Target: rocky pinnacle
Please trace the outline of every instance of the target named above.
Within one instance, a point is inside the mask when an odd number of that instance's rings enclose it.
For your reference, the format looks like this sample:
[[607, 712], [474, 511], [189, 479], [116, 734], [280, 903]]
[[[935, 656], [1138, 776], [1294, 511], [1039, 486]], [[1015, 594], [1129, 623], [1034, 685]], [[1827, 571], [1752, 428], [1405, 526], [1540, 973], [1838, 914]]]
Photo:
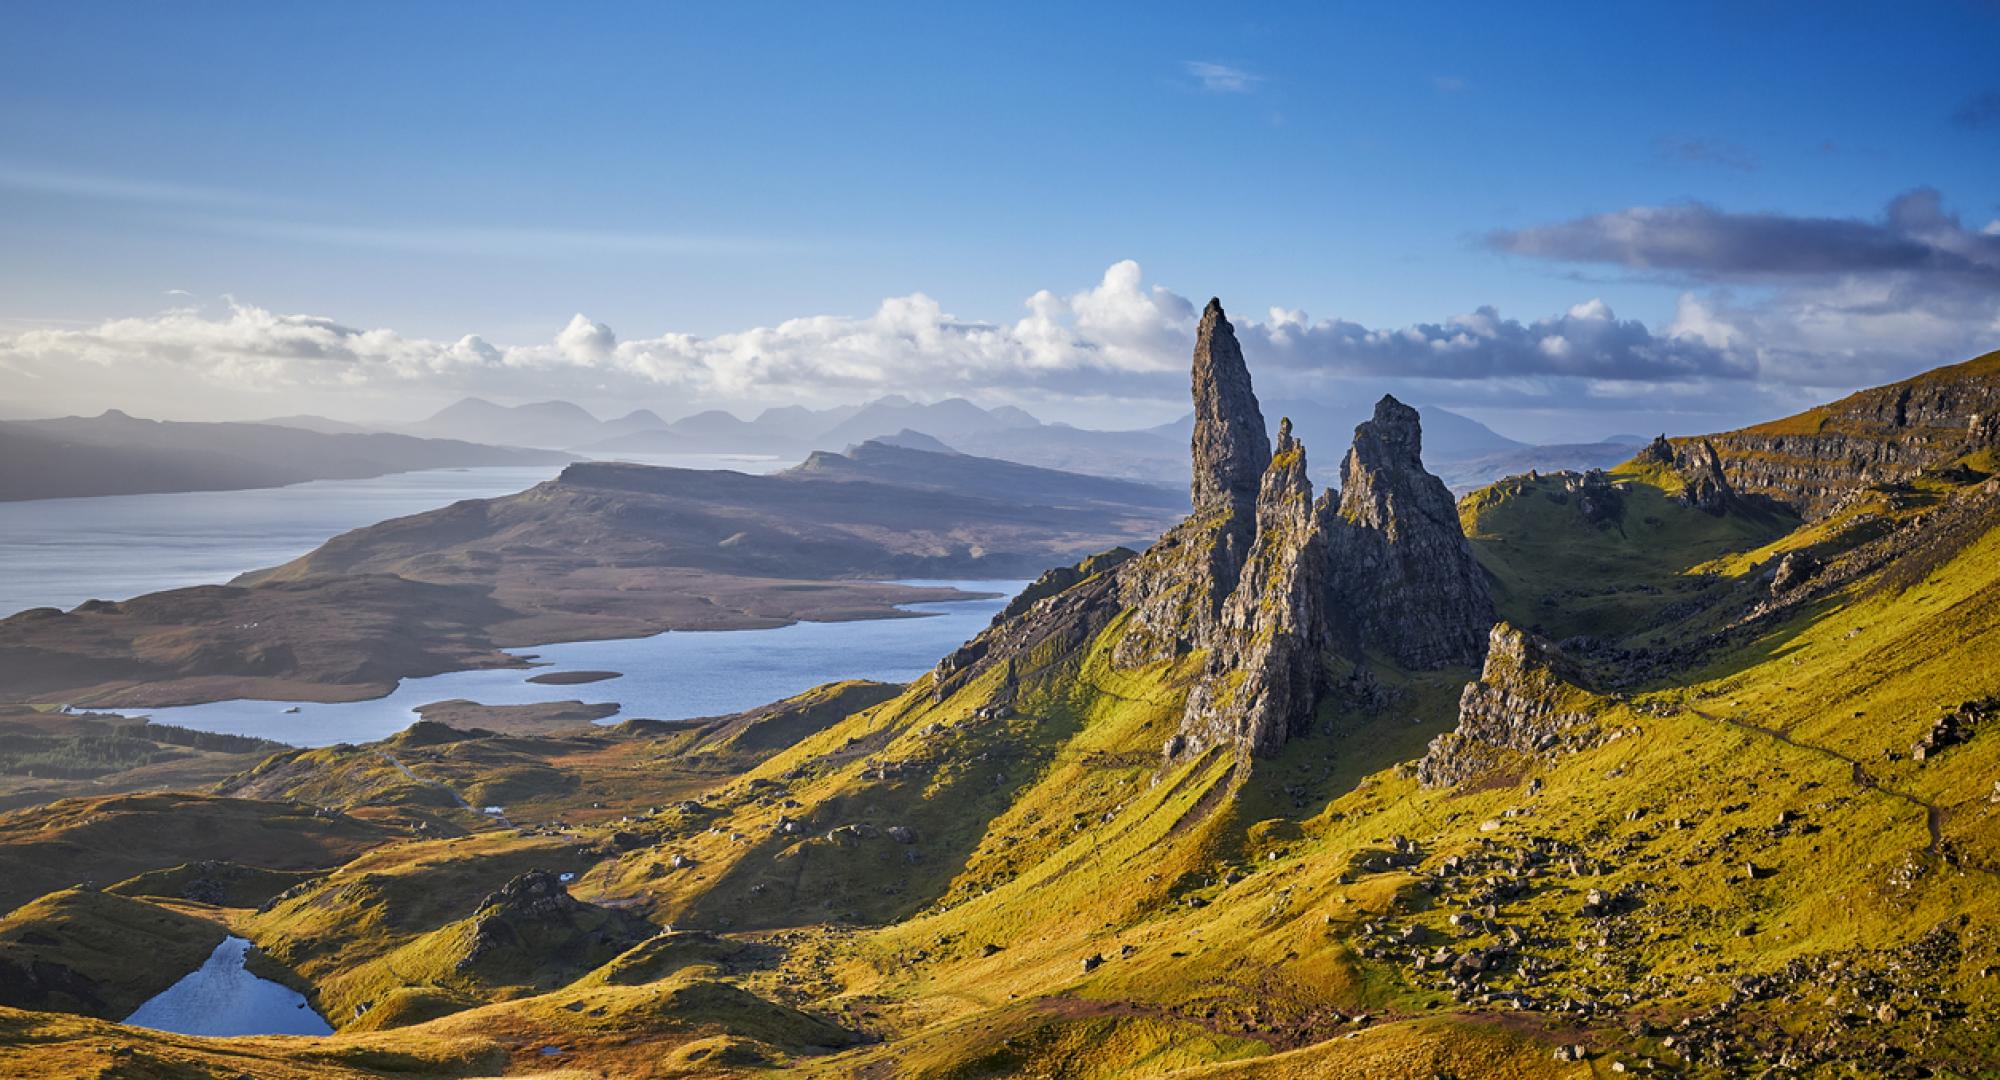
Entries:
[[1242, 352], [1218, 299], [1211, 299], [1201, 317], [1193, 356], [1192, 383], [1195, 419], [1192, 441], [1193, 470], [1192, 499], [1196, 516], [1228, 509], [1247, 509], [1255, 504], [1262, 479], [1271, 459], [1269, 438]]
[[1418, 411], [1387, 395], [1376, 405], [1373, 418], [1357, 427], [1352, 448], [1344, 464], [1339, 516], [1343, 525], [1330, 539], [1336, 605], [1363, 642], [1390, 654], [1405, 666], [1421, 669], [1480, 662], [1494, 614], [1485, 579], [1462, 532], [1454, 500], [1440, 480], [1421, 464], [1421, 431]]
[[1256, 535], [1235, 589], [1227, 598], [1202, 676], [1190, 692], [1180, 730], [1165, 749], [1169, 759], [1229, 744], [1260, 754], [1271, 754], [1310, 724], [1324, 681], [1324, 657], [1330, 645], [1326, 612], [1328, 559], [1322, 538], [1333, 507], [1330, 497], [1315, 501], [1303, 446], [1292, 435], [1289, 419], [1280, 424], [1276, 450], [1263, 477], [1255, 513]]
[[1480, 662], [1494, 614], [1483, 572], [1473, 560], [1449, 492], [1422, 464], [1418, 412], [1387, 396], [1359, 429], [1345, 463], [1343, 492], [1315, 496], [1303, 447], [1284, 423], [1273, 452], [1239, 346], [1218, 301], [1204, 311], [1194, 355], [1193, 515], [1118, 570], [1118, 594], [1133, 615], [1111, 656], [1121, 668], [1149, 664], [1200, 651], [1207, 653], [1177, 731], [1165, 748], [1169, 759], [1222, 749], [1267, 755], [1310, 726], [1337, 660], [1379, 653], [1412, 670]]
[[1192, 363], [1192, 396], [1194, 405], [1192, 515], [1161, 538], [1125, 577], [1127, 602], [1135, 609], [1133, 632], [1127, 634], [1114, 654], [1114, 661], [1125, 666], [1154, 662], [1204, 647], [1212, 640], [1224, 601], [1234, 588], [1256, 531], [1258, 492], [1272, 457], [1265, 425], [1238, 342], [1218, 300], [1211, 300], [1200, 322]]

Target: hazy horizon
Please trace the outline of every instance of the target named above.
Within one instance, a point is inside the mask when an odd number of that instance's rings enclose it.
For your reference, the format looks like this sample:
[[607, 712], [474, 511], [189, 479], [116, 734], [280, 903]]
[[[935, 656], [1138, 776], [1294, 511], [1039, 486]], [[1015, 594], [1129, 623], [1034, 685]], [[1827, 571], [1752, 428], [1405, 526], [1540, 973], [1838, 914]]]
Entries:
[[1930, 19], [1886, 21], [1869, 13], [1711, 5], [1635, 14], [1612, 36], [1582, 21], [1465, 7], [1419, 26], [1375, 11], [1271, 10], [1250, 17], [1193, 5], [1136, 22], [1112, 12], [984, 12], [623, 10], [618, 18], [529, 6], [472, 21], [448, 9], [34, 6], [15, 11], [0, 73], [1, 416], [92, 415], [109, 408], [160, 418], [253, 420], [304, 412], [371, 424], [411, 422], [469, 394], [505, 403], [570, 400], [600, 415], [858, 403], [886, 393], [1021, 406], [1043, 419], [1108, 430], [1150, 426], [1186, 413], [1185, 359], [1201, 303], [1224, 300], [1265, 397], [1338, 402], [1387, 393], [1462, 413], [1523, 442], [1571, 441], [1616, 432], [1701, 432], [1762, 420], [2000, 347], [2000, 204], [1989, 192], [2000, 153], [2000, 93], [1981, 46], [1995, 35], [1992, 9], [1941, 6]]

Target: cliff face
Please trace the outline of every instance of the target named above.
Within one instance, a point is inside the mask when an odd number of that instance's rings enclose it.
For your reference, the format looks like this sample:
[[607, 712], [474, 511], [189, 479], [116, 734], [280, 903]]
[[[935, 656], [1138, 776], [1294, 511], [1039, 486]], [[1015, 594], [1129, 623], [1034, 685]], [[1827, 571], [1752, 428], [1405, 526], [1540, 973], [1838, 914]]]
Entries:
[[[1812, 521], [1826, 515], [1846, 494], [1868, 485], [1898, 480], [1971, 450], [2000, 445], [2000, 352], [1900, 382], [1859, 392], [1842, 400], [1787, 419], [1706, 438], [1735, 492], [1772, 498]], [[1678, 439], [1672, 441], [1677, 452], [1704, 440]]]
[[1585, 748], [1603, 737], [1584, 706], [1588, 701], [1576, 683], [1576, 677], [1553, 644], [1504, 622], [1493, 625], [1481, 678], [1467, 684], [1461, 695], [1458, 728], [1435, 739], [1416, 769], [1423, 785], [1432, 787], [1450, 785], [1475, 777], [1516, 756], [1536, 757]]
[[1126, 602], [1134, 608], [1133, 629], [1121, 643], [1116, 659], [1122, 664], [1133, 665], [1170, 658], [1204, 646], [1212, 636], [1256, 534], [1257, 497], [1272, 456], [1264, 421], [1239, 344], [1218, 300], [1211, 300], [1198, 327], [1192, 370], [1192, 393], [1196, 418], [1192, 437], [1193, 477], [1191, 488], [1193, 513], [1147, 550], [1137, 571], [1127, 576]]
[[1354, 444], [1344, 465], [1337, 526], [1330, 539], [1334, 601], [1360, 642], [1385, 650], [1406, 666], [1423, 669], [1479, 661], [1494, 614], [1486, 581], [1462, 532], [1454, 501], [1441, 481], [1422, 468], [1421, 433], [1417, 411], [1386, 395], [1377, 405], [1372, 419], [1357, 427]]
[[940, 697], [992, 665], [1007, 664], [1009, 686], [1029, 656], [1045, 658], [1082, 648], [1124, 611], [1130, 615], [1110, 654], [1113, 664], [1127, 668], [1203, 653], [1181, 723], [1164, 748], [1169, 759], [1215, 750], [1268, 755], [1309, 725], [1327, 686], [1330, 660], [1387, 654], [1405, 666], [1427, 668], [1479, 661], [1493, 616], [1484, 575], [1473, 561], [1448, 490], [1420, 462], [1421, 436], [1417, 411], [1386, 397], [1357, 432], [1345, 469], [1346, 495], [1330, 491], [1315, 496], [1304, 448], [1285, 421], [1272, 448], [1243, 356], [1219, 303], [1211, 302], [1201, 321], [1193, 361], [1193, 513], [1140, 556], [1108, 558], [1045, 575], [987, 631], [939, 665], [934, 691]]
[[1202, 678], [1190, 693], [1182, 726], [1167, 748], [1169, 758], [1228, 744], [1239, 744], [1256, 753], [1272, 753], [1311, 719], [1313, 708], [1325, 684], [1323, 655], [1332, 641], [1326, 615], [1328, 564], [1325, 537], [1332, 506], [1331, 493], [1315, 502], [1303, 446], [1293, 437], [1289, 419], [1280, 424], [1276, 450], [1265, 473], [1255, 508], [1255, 539], [1234, 591], [1227, 597]]

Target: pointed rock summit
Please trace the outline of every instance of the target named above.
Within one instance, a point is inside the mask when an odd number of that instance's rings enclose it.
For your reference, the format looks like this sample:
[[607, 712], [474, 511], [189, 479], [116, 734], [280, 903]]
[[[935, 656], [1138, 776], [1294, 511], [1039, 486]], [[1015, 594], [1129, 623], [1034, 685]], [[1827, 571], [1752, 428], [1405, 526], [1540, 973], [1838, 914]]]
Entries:
[[1407, 669], [1479, 664], [1494, 615], [1483, 572], [1474, 562], [1447, 488], [1421, 464], [1421, 431], [1418, 412], [1387, 396], [1357, 430], [1343, 470], [1344, 491], [1314, 492], [1304, 447], [1284, 420], [1272, 447], [1240, 347], [1219, 302], [1212, 301], [1203, 314], [1193, 357], [1193, 512], [1139, 556], [1059, 573], [938, 669], [939, 696], [996, 664], [1073, 654], [1120, 617], [1126, 621], [1109, 648], [1112, 665], [1127, 668], [1186, 659], [1192, 676], [1180, 723], [1163, 748], [1169, 761], [1216, 751], [1265, 756], [1310, 728], [1329, 689], [1358, 665], [1386, 658]]
[[1193, 463], [1192, 500], [1196, 515], [1254, 506], [1272, 453], [1264, 421], [1239, 344], [1218, 299], [1210, 299], [1199, 325], [1193, 357], [1192, 394], [1195, 410], [1192, 450]]
[[1315, 503], [1304, 447], [1293, 437], [1289, 418], [1280, 423], [1276, 449], [1263, 476], [1255, 510], [1256, 534], [1236, 587], [1227, 599], [1202, 677], [1190, 693], [1181, 728], [1166, 748], [1168, 758], [1233, 744], [1261, 754], [1272, 753], [1310, 724], [1318, 698], [1325, 688], [1325, 655], [1331, 642], [1326, 612], [1328, 564], [1324, 536], [1333, 503], [1330, 494]]
[[1202, 315], [1193, 356], [1191, 391], [1194, 405], [1192, 515], [1148, 550], [1140, 568], [1130, 578], [1126, 599], [1135, 610], [1134, 632], [1121, 642], [1114, 659], [1127, 666], [1170, 658], [1204, 646], [1211, 639], [1256, 533], [1258, 493], [1272, 456], [1265, 424], [1238, 341], [1219, 301], [1212, 299]]
[[1372, 418], [1357, 427], [1352, 448], [1343, 466], [1339, 517], [1343, 525], [1332, 538], [1335, 602], [1358, 639], [1386, 652], [1407, 668], [1425, 669], [1481, 662], [1494, 613], [1486, 580], [1464, 537], [1455, 502], [1443, 482], [1422, 467], [1420, 414], [1390, 395], [1378, 401]]

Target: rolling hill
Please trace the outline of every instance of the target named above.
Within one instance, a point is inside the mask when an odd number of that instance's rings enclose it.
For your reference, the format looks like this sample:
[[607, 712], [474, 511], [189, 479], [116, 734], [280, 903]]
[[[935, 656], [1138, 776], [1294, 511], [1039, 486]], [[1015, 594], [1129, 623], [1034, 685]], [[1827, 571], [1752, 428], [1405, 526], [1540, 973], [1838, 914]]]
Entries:
[[274, 424], [162, 422], [133, 418], [115, 410], [92, 418], [0, 422], [0, 501], [124, 494], [210, 491], [281, 486], [315, 479], [355, 479], [423, 469], [554, 464], [574, 459], [560, 453], [382, 433], [318, 432]]
[[1047, 471], [968, 456], [865, 444], [850, 456], [822, 454], [798, 469], [770, 476], [595, 462], [571, 464], [558, 478], [512, 496], [475, 500], [354, 530], [285, 565], [243, 576], [229, 585], [175, 590], [63, 612], [36, 608], [0, 621], [0, 698], [19, 702], [158, 706], [246, 696], [346, 701], [386, 694], [399, 677], [521, 663], [499, 649], [547, 642], [645, 636], [665, 630], [773, 627], [796, 621], [900, 616], [897, 605], [951, 594], [893, 582], [903, 578], [1024, 578], [1108, 546], [1145, 540], [1185, 508], [1185, 497], [1156, 487]]
[[[1652, 444], [1610, 470], [1509, 477], [1454, 503], [1425, 463], [1419, 413], [1385, 398], [1345, 443], [1337, 491], [1312, 485], [1306, 445], [1289, 423], [1268, 429], [1221, 305], [1210, 304], [1195, 353], [1192, 509], [1142, 552], [1119, 549], [1045, 573], [979, 634], [908, 687], [833, 686], [738, 718], [532, 736], [432, 726], [380, 744], [285, 755], [226, 786], [270, 802], [187, 796], [189, 815], [302, 800], [349, 819], [390, 820], [451, 790], [532, 775], [515, 823], [466, 821], [467, 835], [383, 837], [333, 871], [259, 901], [192, 902], [127, 860], [126, 904], [86, 904], [61, 891], [16, 909], [0, 943], [34, 940], [40, 961], [106, 980], [90, 935], [125, 941], [158, 904], [159, 958], [137, 951], [112, 988], [125, 996], [168, 979], [205, 936], [176, 914], [236, 927], [340, 1029], [332, 1038], [219, 1044], [119, 1029], [61, 1001], [1, 1012], [0, 1067], [31, 1077], [114, 1068], [113, 1045], [164, 1071], [490, 1073], [565, 1070], [623, 1075], [1496, 1077], [1985, 1076], [2000, 1068], [2000, 667], [2000, 447], [1983, 424], [1954, 424], [1944, 403], [1978, 398], [1984, 366], [1943, 369], [1911, 389], [1866, 393], [1814, 425], [1781, 468], [1759, 465], [1773, 431]], [[0, 818], [0, 841], [78, 827], [78, 814], [41, 808]], [[1835, 464], [1862, 437], [1878, 448]]]

